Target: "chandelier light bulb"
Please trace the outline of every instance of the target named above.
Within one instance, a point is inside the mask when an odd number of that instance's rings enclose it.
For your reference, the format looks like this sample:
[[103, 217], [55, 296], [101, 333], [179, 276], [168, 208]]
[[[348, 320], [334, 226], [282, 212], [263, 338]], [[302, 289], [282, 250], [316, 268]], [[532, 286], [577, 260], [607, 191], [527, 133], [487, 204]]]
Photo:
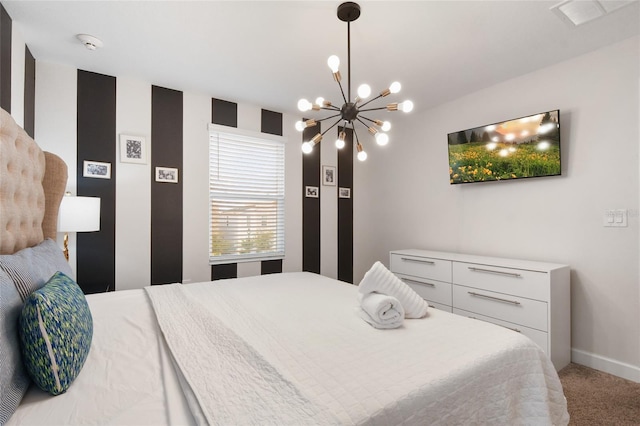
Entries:
[[338, 138], [335, 142], [335, 145], [337, 149], [341, 149], [344, 148], [345, 144], [345, 141], [343, 139]]
[[364, 151], [359, 151], [357, 155], [357, 159], [360, 161], [365, 161], [367, 158], [367, 153]]
[[412, 101], [408, 100], [398, 104], [398, 110], [400, 110], [406, 113], [408, 113], [412, 111], [414, 107], [414, 105]]
[[364, 99], [370, 96], [371, 92], [371, 87], [367, 84], [364, 84], [360, 85], [357, 91], [358, 96], [360, 99]]
[[312, 152], [313, 150], [313, 145], [309, 142], [304, 142], [302, 145], [302, 151], [304, 154], [308, 154]]
[[329, 67], [333, 73], [337, 73], [339, 69], [340, 61], [339, 57], [335, 55], [331, 55], [328, 59], [327, 63]]
[[389, 91], [394, 94], [399, 92], [401, 89], [401, 84], [398, 82], [396, 81], [392, 83], [389, 88]]
[[298, 107], [300, 111], [304, 112], [308, 111], [312, 108], [312, 104], [307, 100], [303, 98], [298, 101]]
[[323, 97], [318, 97], [317, 99], [316, 97], [315, 104], [321, 107], [323, 106], [324, 102], [325, 101]]
[[384, 121], [381, 127], [381, 130], [386, 132], [390, 130], [391, 128], [391, 123], [388, 121]]
[[300, 132], [301, 132], [306, 128], [306, 124], [302, 121], [297, 121], [295, 124], [295, 129]]
[[376, 141], [379, 146], [384, 146], [388, 144], [389, 140], [389, 138], [387, 134], [385, 133], [377, 133], [375, 136]]

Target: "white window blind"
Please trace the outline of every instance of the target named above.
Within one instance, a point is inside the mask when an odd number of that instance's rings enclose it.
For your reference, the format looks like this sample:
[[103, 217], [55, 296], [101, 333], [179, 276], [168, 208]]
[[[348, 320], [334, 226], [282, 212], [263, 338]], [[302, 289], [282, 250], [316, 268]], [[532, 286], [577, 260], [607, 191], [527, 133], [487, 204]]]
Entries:
[[209, 173], [210, 227], [209, 239], [210, 245], [210, 264], [277, 259], [284, 257], [284, 203], [285, 199], [284, 184], [285, 173], [284, 166], [284, 138], [276, 136], [259, 134], [210, 125]]

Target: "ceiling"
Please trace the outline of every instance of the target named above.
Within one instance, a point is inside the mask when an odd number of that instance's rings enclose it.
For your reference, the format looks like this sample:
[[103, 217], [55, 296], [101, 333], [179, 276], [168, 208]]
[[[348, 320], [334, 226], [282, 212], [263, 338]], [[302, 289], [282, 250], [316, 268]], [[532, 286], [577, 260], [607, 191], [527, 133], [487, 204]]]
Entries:
[[[333, 53], [341, 58], [341, 72], [345, 91], [347, 86], [347, 24], [337, 19], [336, 10], [341, 1], [3, 1], [3, 5], [36, 60], [66, 64], [80, 69], [146, 81], [156, 85], [233, 101], [252, 104], [278, 111], [295, 113], [298, 99], [302, 97], [312, 100], [321, 95], [337, 104], [342, 104], [339, 90], [325, 61]], [[426, 109], [492, 85], [639, 34], [640, 26], [640, 1], [605, 1], [613, 6], [627, 4], [599, 19], [577, 26], [561, 20], [550, 8], [560, 1], [360, 1], [361, 15], [351, 26], [351, 62], [353, 93], [361, 82], [368, 82], [376, 93], [398, 79], [404, 88], [392, 101], [413, 100], [416, 110]], [[82, 32], [102, 39], [104, 46], [96, 51], [87, 50], [75, 37]]]

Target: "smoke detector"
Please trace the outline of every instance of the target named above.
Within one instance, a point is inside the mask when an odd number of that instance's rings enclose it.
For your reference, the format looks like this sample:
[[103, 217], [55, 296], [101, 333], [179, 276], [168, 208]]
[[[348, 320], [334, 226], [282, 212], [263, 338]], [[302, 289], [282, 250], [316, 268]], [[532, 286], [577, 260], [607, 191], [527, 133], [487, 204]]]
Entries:
[[87, 49], [91, 50], [95, 50], [103, 46], [103, 42], [99, 39], [93, 36], [85, 34], [78, 34], [77, 37], [83, 44]]

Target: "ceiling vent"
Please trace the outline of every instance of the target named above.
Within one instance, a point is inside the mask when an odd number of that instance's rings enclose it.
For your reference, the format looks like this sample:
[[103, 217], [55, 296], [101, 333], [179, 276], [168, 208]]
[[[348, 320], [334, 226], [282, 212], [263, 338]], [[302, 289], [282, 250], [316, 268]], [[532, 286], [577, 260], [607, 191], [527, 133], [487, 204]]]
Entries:
[[637, 0], [566, 0], [552, 7], [551, 10], [564, 21], [573, 25], [577, 26], [601, 17], [618, 9], [633, 3]]

